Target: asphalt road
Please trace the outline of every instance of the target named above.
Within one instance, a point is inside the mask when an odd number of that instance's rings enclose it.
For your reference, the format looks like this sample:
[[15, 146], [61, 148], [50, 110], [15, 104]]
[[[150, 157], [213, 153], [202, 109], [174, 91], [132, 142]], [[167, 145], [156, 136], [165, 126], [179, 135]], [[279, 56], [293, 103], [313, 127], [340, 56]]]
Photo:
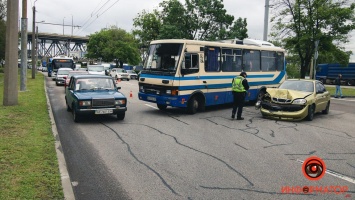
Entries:
[[[209, 108], [205, 112], [189, 116], [181, 109], [169, 108], [165, 111], [159, 111], [156, 105], [137, 100], [138, 84], [136, 80], [120, 82], [121, 90], [128, 98], [128, 110], [124, 121], [117, 121], [115, 116], [88, 117], [79, 123], [74, 123], [71, 113], [66, 111], [64, 96], [64, 87], [55, 86], [54, 82], [47, 78], [47, 87], [66, 161], [76, 199], [218, 199], [355, 199], [355, 134], [354, 130], [355, 108], [355, 99], [332, 99], [329, 115], [316, 114], [313, 121], [289, 122], [263, 119], [260, 113], [251, 106], [246, 106], [243, 113], [244, 121], [230, 120], [231, 106], [221, 106]], [[328, 172], [320, 181], [310, 181], [302, 175], [302, 162], [310, 156], [318, 156], [324, 160]], [[347, 192], [338, 194], [330, 193], [298, 193], [286, 192], [281, 189], [308, 186], [340, 186], [349, 188]], [[129, 97], [131, 90], [133, 97]]]

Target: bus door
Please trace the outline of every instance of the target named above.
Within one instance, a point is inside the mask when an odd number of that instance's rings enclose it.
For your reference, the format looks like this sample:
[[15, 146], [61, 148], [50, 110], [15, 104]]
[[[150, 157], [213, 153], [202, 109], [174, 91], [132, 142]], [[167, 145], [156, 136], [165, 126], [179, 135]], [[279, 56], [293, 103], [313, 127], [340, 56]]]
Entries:
[[226, 95], [225, 92], [222, 92], [220, 87], [221, 81], [220, 77], [221, 65], [220, 67], [221, 61], [220, 63], [221, 55], [221, 49], [218, 47], [210, 46], [206, 46], [204, 49], [204, 68], [206, 75], [204, 81], [203, 79], [203, 84], [204, 84], [206, 88], [205, 93], [206, 101], [206, 105], [214, 105], [223, 103]]
[[203, 54], [199, 53], [194, 53], [186, 52], [184, 56], [184, 59], [182, 63], [181, 69], [181, 73], [182, 77], [180, 79], [180, 86], [182, 94], [189, 95], [193, 93], [197, 90], [204, 90], [204, 84], [200, 77], [200, 68], [201, 64], [200, 61], [200, 57], [204, 58], [203, 57]]

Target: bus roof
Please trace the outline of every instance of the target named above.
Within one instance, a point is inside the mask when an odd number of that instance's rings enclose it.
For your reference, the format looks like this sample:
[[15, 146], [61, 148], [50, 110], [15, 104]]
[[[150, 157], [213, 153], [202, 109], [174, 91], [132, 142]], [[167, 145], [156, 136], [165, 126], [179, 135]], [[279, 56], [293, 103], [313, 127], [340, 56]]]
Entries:
[[280, 47], [274, 46], [272, 43], [265, 41], [250, 39], [244, 39], [241, 43], [241, 40], [234, 39], [230, 40], [216, 41], [205, 41], [197, 40], [177, 39], [165, 39], [163, 40], [157, 40], [151, 41], [151, 44], [168, 43], [181, 43], [193, 45], [212, 46], [226, 47], [233, 48], [247, 49], [260, 50], [266, 50], [271, 51], [269, 50], [285, 52], [283, 51], [286, 51]]
[[50, 58], [53, 60], [54, 59], [69, 59], [74, 60], [72, 59], [74, 58], [70, 57], [64, 55], [60, 55], [58, 56]]

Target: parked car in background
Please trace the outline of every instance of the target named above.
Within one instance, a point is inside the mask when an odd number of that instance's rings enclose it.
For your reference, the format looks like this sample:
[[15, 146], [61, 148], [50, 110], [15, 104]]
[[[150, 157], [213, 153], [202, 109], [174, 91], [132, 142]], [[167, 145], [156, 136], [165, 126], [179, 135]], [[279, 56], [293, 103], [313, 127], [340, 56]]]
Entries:
[[119, 79], [124, 80], [122, 79], [129, 81], [130, 78], [129, 75], [125, 69], [119, 68], [113, 68], [112, 70], [111, 68], [110, 75], [110, 76], [115, 78], [116, 80]]
[[102, 64], [104, 67], [105, 75], [109, 75], [110, 67], [111, 65], [108, 63], [104, 63]]
[[65, 80], [71, 70], [72, 71], [74, 70], [70, 68], [59, 68], [56, 74], [55, 79], [57, 87], [59, 85], [63, 85], [65, 84]]
[[86, 66], [85, 68], [77, 68], [76, 71], [87, 71], [87, 70]]
[[138, 79], [138, 74], [133, 70], [126, 70], [129, 75], [129, 78], [132, 79]]
[[101, 75], [105, 75], [105, 70], [103, 65], [88, 65], [87, 68], [88, 73], [91, 74]]
[[103, 75], [73, 75], [70, 79], [70, 81], [65, 93], [65, 98], [67, 109], [68, 111], [72, 111], [74, 121], [77, 122], [81, 120], [83, 115], [117, 115], [117, 120], [123, 120], [125, 117], [125, 113], [127, 109], [127, 99], [122, 93], [118, 91], [121, 87], [117, 87], [112, 77]]
[[294, 80], [290, 79], [285, 81], [277, 88], [262, 88], [259, 93], [259, 100], [256, 104], [256, 108], [260, 108], [262, 116], [265, 117], [280, 119], [301, 120], [305, 118], [310, 121], [313, 121], [314, 113], [318, 112], [322, 112], [324, 114], [328, 114], [330, 105], [330, 93], [326, 89], [322, 82], [316, 80], [304, 79], [300, 79]]
[[65, 88], [66, 90], [66, 88], [69, 84], [70, 78], [74, 75], [84, 74], [84, 75], [89, 73], [85, 70], [86, 71], [70, 71], [68, 75], [65, 80], [65, 85], [64, 83]]
[[42, 72], [47, 72], [47, 67], [42, 67]]

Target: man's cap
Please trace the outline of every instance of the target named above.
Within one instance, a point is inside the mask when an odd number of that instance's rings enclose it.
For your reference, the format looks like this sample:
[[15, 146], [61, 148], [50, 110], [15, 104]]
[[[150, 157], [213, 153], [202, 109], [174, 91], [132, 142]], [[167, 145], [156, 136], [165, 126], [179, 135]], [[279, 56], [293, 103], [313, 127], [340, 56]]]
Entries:
[[243, 75], [247, 76], [246, 72], [242, 72], [241, 71], [240, 76], [245, 76]]

